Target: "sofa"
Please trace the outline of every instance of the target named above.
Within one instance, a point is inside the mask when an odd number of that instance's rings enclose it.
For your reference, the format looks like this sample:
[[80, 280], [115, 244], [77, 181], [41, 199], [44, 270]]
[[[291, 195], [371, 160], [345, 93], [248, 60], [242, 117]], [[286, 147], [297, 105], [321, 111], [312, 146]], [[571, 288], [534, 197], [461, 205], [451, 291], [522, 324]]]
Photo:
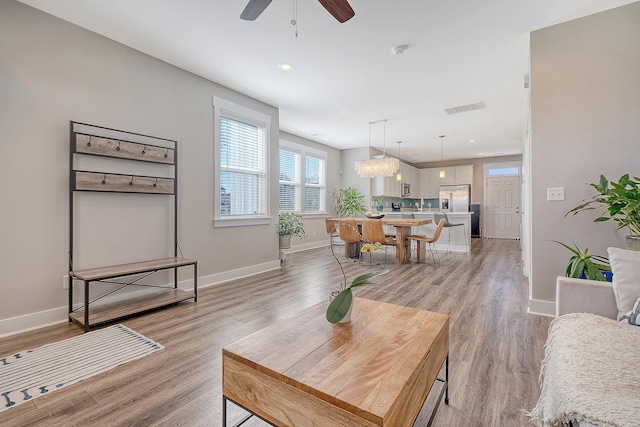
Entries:
[[640, 381], [640, 253], [618, 248], [608, 248], [613, 274], [613, 283], [560, 277], [556, 281], [556, 317], [550, 325], [540, 374], [541, 392], [537, 405], [529, 414], [534, 424], [541, 427], [562, 426], [582, 427], [605, 426], [640, 426], [640, 398], [638, 394]]

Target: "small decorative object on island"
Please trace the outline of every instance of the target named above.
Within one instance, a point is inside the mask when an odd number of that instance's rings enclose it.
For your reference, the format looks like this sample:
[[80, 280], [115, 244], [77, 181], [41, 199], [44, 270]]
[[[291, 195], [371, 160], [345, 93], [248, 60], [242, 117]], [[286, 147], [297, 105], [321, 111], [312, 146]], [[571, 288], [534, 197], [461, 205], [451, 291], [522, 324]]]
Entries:
[[566, 277], [577, 278], [582, 278], [599, 281], [611, 281], [612, 276], [611, 269], [608, 258], [598, 255], [588, 255], [588, 249], [581, 251], [574, 242], [575, 249], [561, 242], [553, 240], [557, 243], [565, 247], [574, 254], [570, 259], [565, 272]]
[[279, 220], [278, 231], [280, 240], [279, 247], [284, 249], [290, 247], [290, 242], [291, 238], [298, 238], [300, 239], [306, 237], [305, 228], [300, 215], [293, 212], [279, 212]]
[[618, 224], [618, 229], [627, 228], [630, 233], [627, 237], [627, 241], [626, 245], [627, 249], [640, 250], [640, 178], [636, 177], [630, 178], [627, 173], [620, 178], [618, 182], [610, 182], [601, 174], [599, 183], [594, 183], [588, 184], [598, 192], [598, 194], [565, 214], [565, 216], [571, 213], [575, 215], [577, 213], [584, 210], [590, 210], [600, 206], [607, 208], [603, 215], [595, 219], [594, 222], [602, 222], [610, 220], [615, 220]]
[[[333, 245], [330, 245], [333, 256], [337, 261], [343, 276], [344, 281], [341, 282], [340, 289], [332, 292], [330, 296], [330, 302], [326, 314], [326, 319], [331, 323], [342, 323], [350, 321], [351, 312], [353, 301], [353, 288], [364, 285], [376, 285], [376, 283], [368, 281], [374, 277], [389, 273], [388, 269], [379, 270], [356, 277], [348, 286], [347, 281], [346, 274], [339, 259], [333, 250]], [[368, 247], [372, 250], [377, 250], [379, 243], [367, 243], [363, 247]]]

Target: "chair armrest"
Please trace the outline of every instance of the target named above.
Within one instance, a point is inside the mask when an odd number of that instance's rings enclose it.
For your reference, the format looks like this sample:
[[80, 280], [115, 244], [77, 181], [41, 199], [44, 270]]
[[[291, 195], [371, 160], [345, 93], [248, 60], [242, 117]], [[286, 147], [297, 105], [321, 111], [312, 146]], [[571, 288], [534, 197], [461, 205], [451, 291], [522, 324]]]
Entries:
[[594, 314], [613, 319], [617, 319], [618, 311], [611, 282], [605, 282], [581, 279], [568, 278], [559, 276], [556, 283], [556, 316], [560, 316], [564, 314], [585, 312]]

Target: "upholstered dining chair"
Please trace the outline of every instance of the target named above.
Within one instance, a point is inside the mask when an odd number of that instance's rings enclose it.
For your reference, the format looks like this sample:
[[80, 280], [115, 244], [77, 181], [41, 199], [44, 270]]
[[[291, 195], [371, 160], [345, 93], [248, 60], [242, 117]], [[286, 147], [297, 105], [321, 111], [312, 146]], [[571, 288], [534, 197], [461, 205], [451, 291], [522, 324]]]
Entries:
[[[397, 244], [395, 237], [385, 235], [383, 225], [381, 219], [364, 219], [362, 227], [362, 237], [365, 242], [374, 245], [379, 242], [384, 249], [384, 265], [386, 265], [386, 258], [387, 246], [396, 246]], [[369, 252], [370, 260], [373, 253]]]
[[359, 260], [360, 260], [360, 243], [363, 241], [360, 233], [355, 219], [351, 218], [343, 218], [339, 219], [337, 225], [339, 238], [345, 243], [345, 256], [347, 253], [348, 243], [356, 244], [357, 247]]
[[417, 259], [420, 260], [424, 258], [425, 244], [428, 244], [432, 259], [433, 260], [434, 268], [440, 263], [439, 256], [435, 244], [440, 237], [442, 231], [445, 226], [445, 219], [441, 218], [438, 223], [434, 232], [433, 236], [417, 235], [409, 235], [408, 237], [409, 241], [417, 241]]

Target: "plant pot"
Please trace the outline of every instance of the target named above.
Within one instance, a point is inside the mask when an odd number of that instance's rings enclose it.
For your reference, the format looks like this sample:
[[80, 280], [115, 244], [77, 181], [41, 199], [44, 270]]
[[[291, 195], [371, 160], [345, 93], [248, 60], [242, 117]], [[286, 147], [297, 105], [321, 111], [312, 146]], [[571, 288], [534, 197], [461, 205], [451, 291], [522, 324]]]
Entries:
[[640, 251], [640, 237], [632, 236], [627, 234], [626, 239], [626, 243], [625, 248], [631, 250], [636, 251]]
[[291, 236], [279, 236], [279, 248], [282, 249], [287, 249], [291, 247]]
[[[352, 303], [343, 319], [338, 322], [339, 323], [347, 323], [351, 321], [351, 316], [353, 305], [353, 301]], [[330, 293], [329, 298], [329, 303], [330, 303], [334, 300], [336, 296], [340, 291], [336, 290]]]

